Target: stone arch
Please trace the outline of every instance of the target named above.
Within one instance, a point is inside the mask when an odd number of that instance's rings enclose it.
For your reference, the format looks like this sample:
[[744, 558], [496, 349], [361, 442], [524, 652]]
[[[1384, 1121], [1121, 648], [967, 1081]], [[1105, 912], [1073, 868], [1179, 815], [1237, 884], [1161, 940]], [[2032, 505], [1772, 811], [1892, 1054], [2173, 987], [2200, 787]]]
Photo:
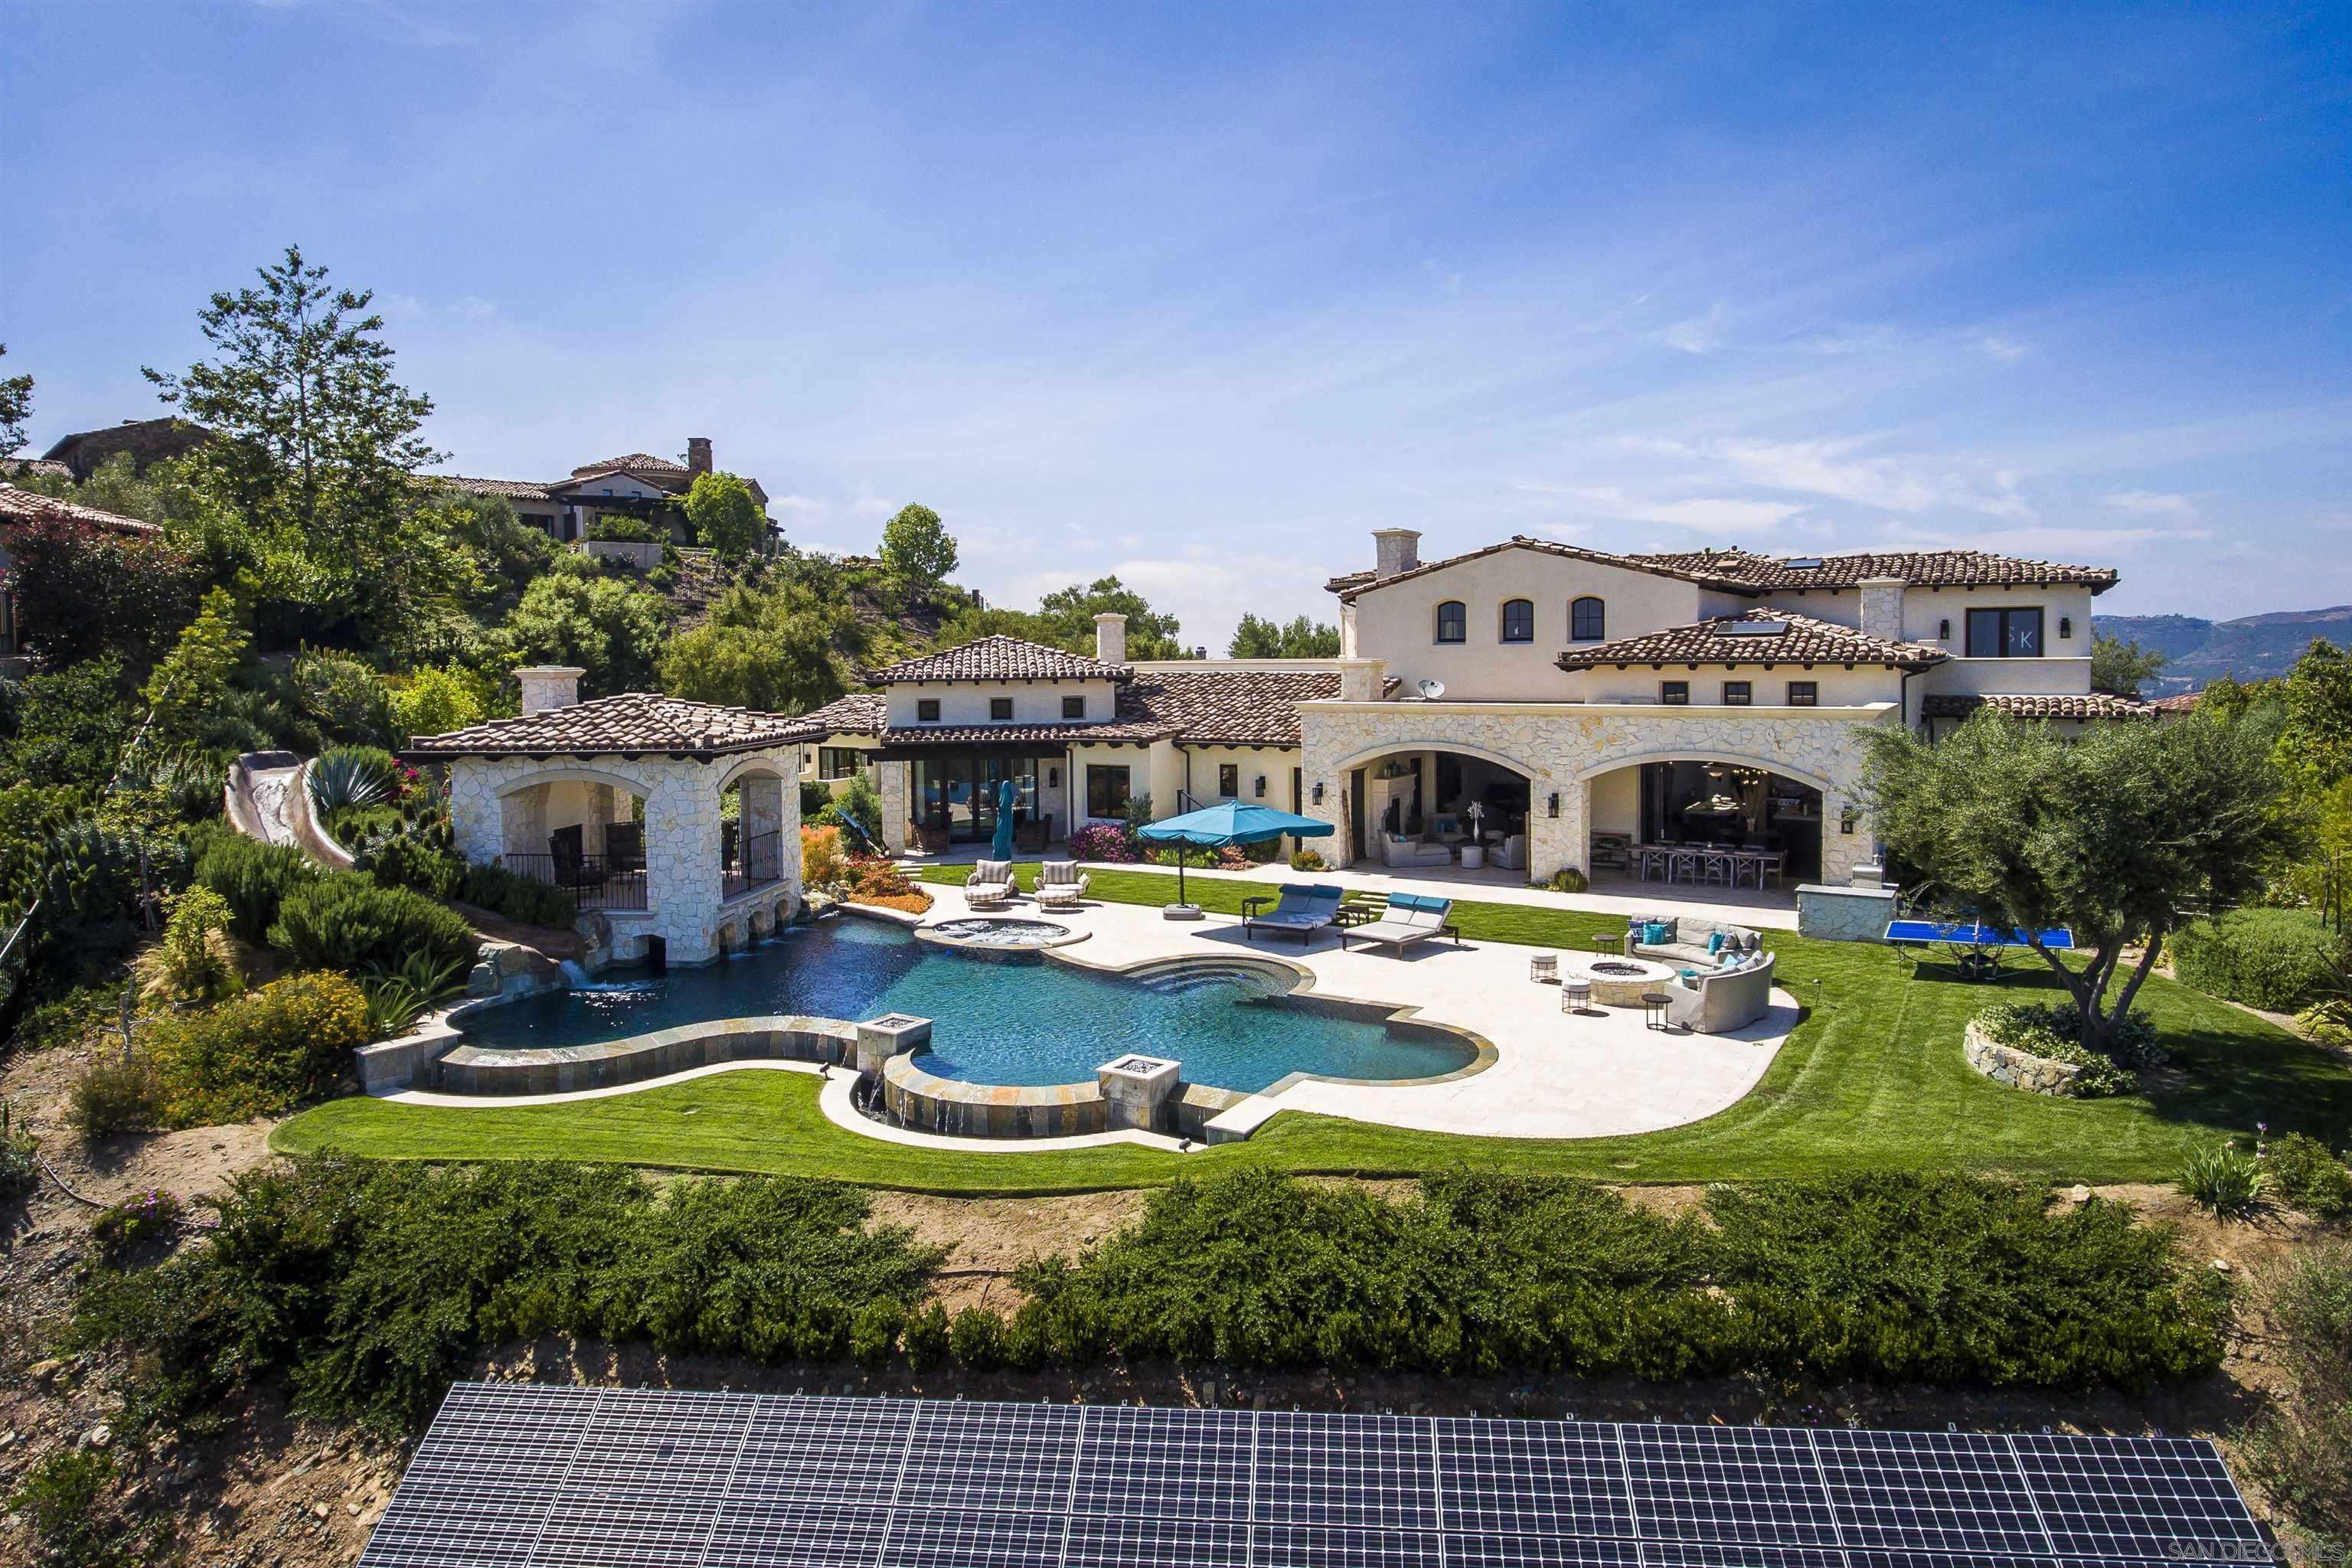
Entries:
[[1575, 782], [1584, 782], [1609, 773], [1650, 763], [1676, 762], [1704, 762], [1754, 768], [1783, 776], [1829, 794], [1839, 787], [1824, 776], [1780, 759], [1769, 759], [1750, 753], [1688, 746], [1663, 746], [1619, 754], [1584, 768], [1573, 776]]
[[653, 784], [649, 779], [623, 773], [576, 764], [560, 764], [522, 774], [497, 784], [493, 793], [499, 800], [525, 789], [551, 783], [574, 782], [605, 785], [624, 790], [642, 797], [651, 795]]
[[799, 773], [797, 760], [789, 763], [774, 757], [756, 753], [733, 759], [718, 776], [714, 787], [721, 795], [748, 776], [769, 774], [789, 783], [796, 781]]
[[1446, 737], [1390, 739], [1348, 754], [1330, 764], [1333, 771], [1340, 773], [1392, 753], [1423, 751], [1454, 753], [1477, 758], [1522, 774], [1534, 783], [1550, 782], [1552, 775], [1540, 766], [1487, 748]]

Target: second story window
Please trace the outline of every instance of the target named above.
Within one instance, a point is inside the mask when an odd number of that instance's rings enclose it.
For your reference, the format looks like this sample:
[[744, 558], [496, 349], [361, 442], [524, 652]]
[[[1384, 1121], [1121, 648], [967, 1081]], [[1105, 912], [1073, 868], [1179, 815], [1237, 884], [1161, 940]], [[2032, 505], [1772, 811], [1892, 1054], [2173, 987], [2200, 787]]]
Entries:
[[1532, 601], [1525, 599], [1510, 599], [1502, 605], [1500, 640], [1506, 643], [1533, 642], [1534, 637], [1534, 608]]
[[1446, 601], [1436, 606], [1435, 641], [1442, 644], [1459, 644], [1466, 641], [1466, 616], [1465, 605], [1459, 601]]
[[1749, 706], [1752, 701], [1752, 689], [1750, 682], [1744, 680], [1733, 681], [1727, 680], [1722, 683], [1722, 704], [1727, 706]]
[[823, 747], [818, 750], [818, 775], [822, 780], [834, 781], [850, 778], [861, 771], [862, 753], [857, 748]]
[[1065, 696], [1062, 700], [1062, 715], [1065, 720], [1078, 720], [1086, 717], [1086, 700], [1083, 695], [1074, 696]]
[[919, 699], [917, 705], [918, 722], [938, 722], [940, 717], [940, 703], [939, 699]]
[[1664, 705], [1687, 705], [1689, 700], [1689, 686], [1687, 680], [1668, 680], [1662, 682], [1660, 700]]
[[1969, 609], [1967, 617], [1966, 657], [1974, 658], [2037, 658], [2044, 655], [2042, 608]]
[[1818, 682], [1808, 680], [1803, 681], [1792, 680], [1788, 683], [1787, 695], [1787, 705], [1792, 707], [1811, 707], [1818, 705]]
[[1239, 793], [1238, 775], [1238, 765], [1234, 763], [1220, 763], [1218, 769], [1218, 793], [1221, 797], [1229, 798], [1238, 797]]
[[1605, 640], [1605, 604], [1601, 598], [1588, 595], [1576, 598], [1570, 605], [1570, 633], [1572, 640]]
[[992, 721], [1001, 721], [1013, 720], [1013, 700], [1008, 696], [990, 699], [990, 716]]

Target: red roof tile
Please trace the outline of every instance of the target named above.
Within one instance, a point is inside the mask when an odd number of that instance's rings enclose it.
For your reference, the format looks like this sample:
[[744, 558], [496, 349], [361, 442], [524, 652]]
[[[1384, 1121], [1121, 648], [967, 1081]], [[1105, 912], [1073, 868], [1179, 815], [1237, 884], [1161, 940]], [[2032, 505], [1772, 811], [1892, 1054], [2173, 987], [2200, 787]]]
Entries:
[[1128, 679], [1132, 672], [1129, 666], [1112, 664], [1002, 634], [997, 634], [936, 653], [900, 661], [871, 672], [870, 679], [879, 684], [917, 681], [1037, 679]]
[[13, 485], [0, 484], [0, 520], [28, 523], [49, 522], [78, 522], [119, 533], [143, 536], [160, 535], [162, 530], [157, 524], [22, 489]]
[[1965, 718], [1987, 705], [2022, 719], [2079, 721], [2153, 718], [2157, 711], [2156, 704], [2100, 693], [2073, 694], [1976, 694], [1943, 693], [1926, 695], [1920, 707], [1923, 718]]
[[1878, 664], [1919, 670], [1950, 657], [1943, 649], [1927, 645], [1888, 641], [1849, 627], [1784, 611], [1754, 609], [1740, 614], [1568, 650], [1555, 661], [1561, 669], [1576, 670], [1598, 666], [1679, 663], [1768, 664], [1797, 663]]
[[414, 737], [406, 751], [414, 756], [448, 756], [664, 754], [719, 755], [816, 739], [826, 731], [814, 730], [802, 719], [643, 693], [625, 693], [486, 723], [439, 735]]

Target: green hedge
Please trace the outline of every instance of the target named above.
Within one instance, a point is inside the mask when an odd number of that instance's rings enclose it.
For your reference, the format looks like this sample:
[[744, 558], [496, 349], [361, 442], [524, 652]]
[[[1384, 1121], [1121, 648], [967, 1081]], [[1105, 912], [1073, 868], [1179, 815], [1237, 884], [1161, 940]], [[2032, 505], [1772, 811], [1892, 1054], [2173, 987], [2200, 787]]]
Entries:
[[317, 882], [321, 873], [299, 850], [290, 846], [273, 845], [226, 830], [207, 837], [193, 869], [194, 881], [220, 894], [231, 907], [235, 934], [249, 942], [261, 942], [277, 919], [285, 896], [293, 890]]
[[277, 1114], [334, 1091], [351, 1065], [353, 1050], [370, 1040], [365, 997], [356, 984], [341, 973], [316, 973], [290, 975], [211, 1010], [149, 1026], [149, 1050], [161, 1082], [165, 1121], [173, 1126], [212, 1125]]
[[570, 890], [519, 874], [503, 867], [486, 864], [465, 868], [460, 897], [467, 902], [488, 910], [522, 923], [559, 931], [571, 930], [578, 913], [576, 896]]
[[2175, 934], [2169, 947], [2176, 974], [2181, 982], [2210, 994], [2275, 1012], [2292, 1012], [2319, 994], [2351, 956], [2345, 935], [2330, 929], [2316, 913], [2304, 910], [2253, 908], [2231, 911], [2214, 920], [2193, 922]]
[[406, 889], [383, 887], [364, 872], [348, 871], [330, 874], [288, 893], [268, 934], [271, 945], [289, 954], [299, 966], [363, 975], [379, 969], [398, 970], [412, 953], [425, 953], [435, 969], [470, 969], [480, 946], [466, 919], [430, 899]]

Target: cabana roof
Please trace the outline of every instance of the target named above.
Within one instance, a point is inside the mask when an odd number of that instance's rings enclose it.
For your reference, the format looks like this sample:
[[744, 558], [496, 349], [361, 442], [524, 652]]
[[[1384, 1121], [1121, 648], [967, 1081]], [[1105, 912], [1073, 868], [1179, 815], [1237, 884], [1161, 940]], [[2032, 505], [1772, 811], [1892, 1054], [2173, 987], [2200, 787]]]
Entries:
[[644, 693], [626, 693], [489, 721], [460, 731], [413, 738], [404, 755], [436, 759], [468, 756], [634, 756], [648, 754], [706, 757], [751, 752], [814, 740], [830, 731], [811, 724], [810, 720]]

